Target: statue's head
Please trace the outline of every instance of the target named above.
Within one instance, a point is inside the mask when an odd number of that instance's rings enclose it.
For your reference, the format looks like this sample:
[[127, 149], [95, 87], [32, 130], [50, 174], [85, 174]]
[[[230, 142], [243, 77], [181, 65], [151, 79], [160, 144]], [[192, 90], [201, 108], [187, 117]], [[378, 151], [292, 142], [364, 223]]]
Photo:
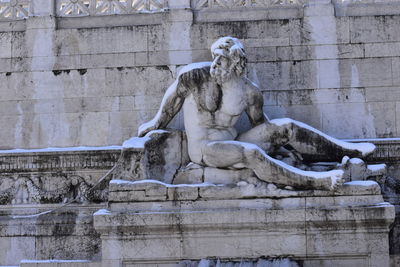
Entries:
[[228, 37], [219, 38], [211, 47], [211, 51], [213, 59], [210, 71], [211, 76], [215, 78], [218, 84], [220, 84], [230, 79], [233, 75], [240, 76], [244, 74], [246, 64], [247, 60], [245, 52], [243, 46], [237, 38], [232, 37]]

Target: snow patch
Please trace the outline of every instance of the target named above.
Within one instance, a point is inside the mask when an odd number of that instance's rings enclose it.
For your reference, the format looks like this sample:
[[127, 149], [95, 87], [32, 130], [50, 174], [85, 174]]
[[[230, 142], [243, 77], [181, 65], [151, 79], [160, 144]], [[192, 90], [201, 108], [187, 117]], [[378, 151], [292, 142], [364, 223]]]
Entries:
[[137, 148], [144, 149], [145, 143], [151, 139], [151, 135], [159, 133], [168, 133], [168, 131], [164, 130], [153, 130], [149, 132], [143, 137], [133, 137], [123, 142], [122, 148]]
[[120, 150], [123, 148], [120, 146], [110, 146], [94, 147], [90, 147], [83, 146], [79, 147], [52, 147], [36, 149], [20, 149], [4, 150], [0, 150], [0, 154], [21, 153], [28, 153], [47, 152], [59, 152], [80, 151], [88, 151], [109, 150]]
[[368, 187], [378, 185], [377, 182], [373, 181], [369, 181], [369, 180], [367, 181], [353, 181], [344, 183], [345, 185], [362, 186], [366, 186]]
[[19, 263], [87, 263], [91, 262], [87, 260], [59, 260], [55, 259], [43, 260], [32, 260], [24, 259]]
[[94, 216], [99, 215], [108, 215], [112, 213], [108, 210], [106, 209], [101, 209], [97, 211], [92, 215], [96, 215]]
[[212, 62], [196, 62], [184, 66], [179, 70], [178, 75], [178, 79], [179, 77], [179, 76], [194, 69], [200, 69], [202, 68], [211, 66]]
[[178, 185], [173, 184], [169, 184], [156, 180], [152, 180], [148, 179], [136, 181], [131, 181], [115, 179], [110, 181], [110, 184], [126, 185], [127, 184], [133, 185], [138, 184], [150, 183], [159, 184], [169, 188], [186, 187], [201, 187], [218, 186], [222, 186], [206, 182], [198, 184], [176, 184]]
[[400, 141], [400, 138], [364, 138], [362, 139], [344, 139], [341, 141], [353, 142], [357, 142], [361, 141], [364, 142], [374, 142], [391, 141]]
[[139, 148], [144, 149], [144, 147], [145, 143], [151, 139], [150, 137], [147, 136], [143, 137], [133, 137], [123, 142], [122, 148]]
[[367, 166], [368, 170], [370, 170], [372, 172], [377, 172], [384, 171], [386, 168], [386, 164], [372, 164]]
[[45, 211], [40, 213], [28, 215], [19, 215], [11, 216], [12, 219], [21, 219], [36, 218], [42, 215], [44, 215], [50, 213], [55, 210], [47, 210], [49, 211]]
[[272, 123], [278, 126], [282, 126], [283, 125], [292, 123], [295, 124], [300, 127], [308, 130], [318, 134], [322, 136], [328, 140], [343, 148], [351, 150], [356, 150], [362, 153], [363, 157], [373, 152], [376, 148], [374, 144], [370, 143], [351, 143], [336, 139], [306, 124], [292, 119], [286, 118], [282, 118], [280, 119], [276, 119], [269, 121]]
[[348, 161], [352, 164], [363, 164], [364, 162], [364, 161], [358, 158], [352, 158]]
[[230, 48], [230, 52], [240, 49], [244, 51], [244, 47], [238, 39], [230, 36], [225, 36], [227, 37], [222, 37], [220, 38], [211, 45], [211, 53], [214, 54], [219, 50], [225, 47], [226, 45], [226, 40], [232, 39], [234, 42], [234, 46], [233, 44]]

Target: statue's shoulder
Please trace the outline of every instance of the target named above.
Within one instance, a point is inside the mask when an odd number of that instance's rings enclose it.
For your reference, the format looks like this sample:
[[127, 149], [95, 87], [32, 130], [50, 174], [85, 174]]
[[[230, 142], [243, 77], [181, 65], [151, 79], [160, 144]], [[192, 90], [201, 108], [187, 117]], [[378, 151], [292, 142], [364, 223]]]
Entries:
[[179, 82], [181, 82], [185, 87], [190, 88], [196, 86], [198, 86], [210, 80], [210, 70], [211, 62], [201, 62], [197, 63], [192, 63], [187, 65], [180, 70], [178, 76]]
[[263, 96], [260, 89], [258, 85], [246, 77], [244, 77], [244, 80], [246, 84], [246, 91], [248, 96], [249, 104], [253, 105], [254, 103], [259, 102], [261, 101], [259, 100], [263, 100]]

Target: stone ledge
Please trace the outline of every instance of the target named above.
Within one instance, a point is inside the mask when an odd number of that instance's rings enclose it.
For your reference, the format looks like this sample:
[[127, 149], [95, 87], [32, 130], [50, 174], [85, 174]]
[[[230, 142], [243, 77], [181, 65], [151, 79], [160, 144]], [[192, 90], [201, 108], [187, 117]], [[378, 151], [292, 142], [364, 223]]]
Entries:
[[0, 32], [12, 32], [25, 31], [26, 29], [26, 19], [22, 20], [14, 21], [0, 21]]
[[343, 2], [342, 0], [334, 0], [335, 12], [336, 17], [351, 16], [369, 16], [392, 15], [400, 15], [400, 1], [379, 1], [375, 2], [369, 1], [356, 1], [352, 0]]
[[162, 22], [166, 20], [166, 14], [163, 12], [156, 13], [140, 14], [118, 15], [98, 16], [76, 17], [57, 17], [57, 28], [60, 29], [91, 28], [111, 27], [128, 26], [156, 25], [164, 23]]
[[[120, 156], [121, 150], [117, 149], [106, 149], [102, 150], [88, 150], [43, 152], [32, 152], [10, 153], [0, 153], [0, 171], [4, 172], [35, 171], [39, 170], [44, 171], [62, 170], [93, 169], [108, 169], [114, 166]], [[400, 161], [400, 138], [383, 138], [381, 139], [351, 139], [350, 142], [371, 142], [375, 144], [377, 148], [373, 155], [369, 156], [367, 160], [369, 162], [391, 162]], [[141, 149], [137, 149], [137, 153], [141, 151]]]
[[42, 171], [73, 170], [84, 169], [109, 169], [114, 166], [115, 162], [117, 161], [120, 154], [120, 150], [82, 150], [80, 151], [65, 151], [43, 152], [8, 153], [4, 153], [0, 154], [0, 171], [5, 172], [17, 172], [26, 171], [30, 172], [39, 170]]
[[195, 23], [223, 22], [232, 21], [246, 21], [269, 20], [275, 20], [294, 19], [303, 17], [303, 6], [286, 6], [284, 7], [272, 7], [268, 8], [246, 9], [229, 9], [193, 10]]
[[[251, 198], [263, 198], [272, 199], [297, 198], [306, 197], [309, 201], [309, 206], [313, 206], [322, 204], [316, 202], [321, 196], [324, 200], [324, 204], [330, 205], [344, 203], [351, 203], [358, 205], [371, 204], [365, 200], [383, 202], [380, 187], [376, 182], [369, 181], [361, 182], [352, 182], [346, 183], [335, 192], [316, 190], [312, 190], [296, 191], [276, 188], [276, 186], [261, 181], [249, 182], [244, 182], [245, 179], [237, 185], [233, 181], [233, 184], [217, 185], [209, 183], [193, 184], [186, 185], [182, 184], [178, 185], [166, 184], [153, 180], [144, 180], [136, 182], [132, 182], [123, 180], [114, 180], [110, 182], [108, 202], [112, 205], [118, 203], [163, 201], [181, 201], [204, 200], [242, 199]], [[336, 203], [339, 199], [342, 201]]]

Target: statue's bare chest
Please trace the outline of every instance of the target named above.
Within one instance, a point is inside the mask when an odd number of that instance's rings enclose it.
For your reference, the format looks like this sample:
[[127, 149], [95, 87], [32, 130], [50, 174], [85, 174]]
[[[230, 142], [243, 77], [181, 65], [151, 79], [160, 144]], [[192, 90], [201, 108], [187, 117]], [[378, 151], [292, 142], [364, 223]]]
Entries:
[[221, 104], [220, 109], [216, 112], [221, 112], [229, 116], [237, 116], [242, 114], [243, 112], [247, 107], [248, 100], [246, 95], [241, 88], [237, 88], [233, 87], [234, 88], [230, 88], [227, 90], [223, 90], [222, 95]]

